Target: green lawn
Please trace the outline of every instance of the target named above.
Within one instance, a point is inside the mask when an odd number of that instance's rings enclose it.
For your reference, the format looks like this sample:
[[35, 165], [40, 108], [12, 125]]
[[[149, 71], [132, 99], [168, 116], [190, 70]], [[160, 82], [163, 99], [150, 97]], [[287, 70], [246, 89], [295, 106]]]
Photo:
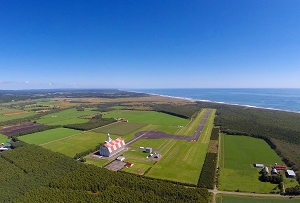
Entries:
[[0, 144], [3, 143], [6, 145], [6, 142], [10, 141], [7, 136], [6, 136], [2, 134], [0, 134]]
[[107, 164], [108, 162], [109, 164], [109, 160], [107, 159], [94, 159], [86, 158], [86, 162], [87, 164], [91, 164], [95, 165], [99, 167], [101, 167]]
[[[80, 134], [76, 134], [75, 136], [67, 137], [67, 138], [55, 141], [48, 144], [43, 145], [43, 147], [52, 150], [52, 151], [59, 152], [68, 156], [73, 157], [78, 153], [79, 153], [94, 147], [100, 143], [102, 143], [107, 139], [107, 135], [105, 134], [93, 132], [85, 132]], [[117, 137], [112, 135], [111, 134], [111, 138], [114, 139]]]
[[110, 125], [108, 125], [97, 129], [93, 131], [103, 133], [107, 133], [123, 136], [137, 130], [142, 128], [143, 127], [147, 125], [147, 124], [140, 123], [128, 122], [117, 122]]
[[90, 108], [85, 108], [84, 111], [78, 111], [74, 108], [70, 109], [67, 109], [59, 112], [46, 115], [37, 120], [38, 123], [50, 125], [64, 125], [69, 124], [84, 123], [90, 121], [87, 119], [83, 119], [82, 117], [90, 115], [95, 115], [99, 113], [95, 111], [91, 111], [94, 109]]
[[33, 144], [39, 145], [42, 144], [55, 140], [66, 137], [72, 135], [77, 134], [82, 132], [80, 131], [71, 129], [63, 128], [55, 128], [57, 129], [46, 130], [48, 131], [39, 132], [31, 134], [23, 135], [25, 136], [20, 136], [19, 139], [28, 143]]
[[124, 110], [115, 110], [106, 114], [102, 116], [106, 118], [111, 118], [111, 117], [115, 118], [119, 118], [120, 117], [130, 121], [128, 122], [133, 122], [150, 124], [163, 125], [169, 125], [176, 126], [180, 125], [185, 126], [188, 122], [188, 120], [174, 116], [163, 113], [152, 111], [144, 111]]
[[223, 135], [221, 137], [221, 146], [220, 167], [220, 171], [219, 190], [232, 190], [230, 191], [238, 190], [247, 192], [266, 193], [275, 192], [279, 190], [277, 189], [274, 190], [278, 185], [265, 182], [260, 182], [258, 179], [260, 175], [259, 172], [262, 169], [258, 169], [253, 166], [254, 163], [260, 163], [270, 167], [275, 163], [282, 164], [280, 157], [274, 152], [266, 142], [261, 139], [243, 136]]
[[[18, 114], [6, 116], [2, 114], [0, 114], [0, 122], [11, 120], [15, 119], [24, 118], [35, 115], [36, 114], [38, 113], [32, 112], [23, 111], [25, 113], [19, 114]], [[7, 112], [5, 113], [21, 112], [22, 112], [22, 110], [17, 110], [19, 111]]]
[[227, 195], [223, 195], [219, 194], [218, 196], [217, 194], [217, 203], [296, 203], [300, 202], [300, 198], [288, 198], [280, 197], [276, 198], [270, 197], [253, 197], [241, 196]]
[[137, 147], [135, 148], [144, 147], [150, 147], [158, 150], [168, 142], [170, 140], [167, 138], [162, 138], [158, 139], [140, 139], [131, 145], [131, 147]]
[[188, 183], [197, 184], [207, 151], [208, 147], [210, 134], [212, 129], [213, 125], [215, 110], [213, 110], [207, 121], [206, 126], [203, 131], [198, 142], [189, 142], [182, 140], [170, 140], [161, 147], [160, 153], [162, 156], [158, 163], [154, 165], [150, 171], [146, 175], [146, 176], [163, 179], [167, 179], [182, 182]]
[[126, 162], [130, 162], [135, 164], [133, 166], [128, 168], [125, 167], [121, 170], [123, 171], [135, 174], [142, 175], [152, 166], [153, 166], [154, 163], [152, 162], [148, 162], [140, 161], [133, 159], [126, 159]]

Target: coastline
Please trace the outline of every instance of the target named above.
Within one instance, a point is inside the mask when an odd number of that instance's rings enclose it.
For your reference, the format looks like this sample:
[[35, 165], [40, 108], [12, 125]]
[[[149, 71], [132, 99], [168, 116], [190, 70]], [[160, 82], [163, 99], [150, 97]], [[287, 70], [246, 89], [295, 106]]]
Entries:
[[195, 102], [199, 101], [200, 102], [204, 102], [216, 104], [220, 104], [236, 106], [244, 107], [248, 108], [252, 108], [265, 110], [278, 111], [290, 113], [300, 113], [300, 111], [296, 111], [280, 109], [265, 107], [254, 106], [250, 105], [238, 104], [233, 103], [229, 103], [218, 101], [204, 100], [200, 99], [196, 99], [185, 97], [180, 97], [167, 95], [152, 93], [141, 92], [137, 91], [129, 90], [122, 90], [124, 91], [136, 93], [141, 93], [150, 95], [154, 96], [158, 96], [170, 98], [186, 100], [191, 102]]

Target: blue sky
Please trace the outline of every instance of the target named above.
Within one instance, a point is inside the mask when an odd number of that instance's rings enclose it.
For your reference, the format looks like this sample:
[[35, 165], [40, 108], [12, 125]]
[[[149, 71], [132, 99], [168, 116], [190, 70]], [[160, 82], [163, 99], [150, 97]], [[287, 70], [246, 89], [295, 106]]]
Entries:
[[0, 89], [75, 88], [186, 88], [190, 87], [203, 88], [300, 88], [300, 0], [253, 0], [249, 1], [237, 0], [199, 0], [195, 1], [157, 0], [130, 1], [82, 0], [49, 1], [35, 0], [0, 0]]

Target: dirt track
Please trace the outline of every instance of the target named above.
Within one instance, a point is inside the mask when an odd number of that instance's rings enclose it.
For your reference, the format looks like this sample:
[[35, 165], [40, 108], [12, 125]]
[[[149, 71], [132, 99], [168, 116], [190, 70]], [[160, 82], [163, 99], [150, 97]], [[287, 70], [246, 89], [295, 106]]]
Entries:
[[[163, 138], [178, 139], [185, 140], [189, 142], [192, 141], [198, 141], [198, 140], [205, 125], [208, 117], [210, 114], [211, 110], [208, 110], [205, 115], [201, 122], [192, 136], [185, 136], [168, 134], [160, 131], [142, 131], [135, 134], [135, 137], [137, 137], [149, 139], [156, 139]], [[138, 140], [137, 138], [135, 141], [131, 142], [132, 143]]]

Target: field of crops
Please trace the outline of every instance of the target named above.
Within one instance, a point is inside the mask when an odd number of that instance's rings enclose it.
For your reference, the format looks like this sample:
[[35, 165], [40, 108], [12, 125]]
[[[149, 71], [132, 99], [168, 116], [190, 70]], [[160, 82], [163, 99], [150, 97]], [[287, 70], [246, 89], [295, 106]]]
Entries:
[[188, 120], [174, 116], [163, 113], [161, 113], [153, 111], [138, 111], [120, 110], [116, 110], [103, 115], [103, 117], [108, 118], [112, 118], [110, 117], [117, 118], [123, 118], [130, 121], [131, 122], [144, 123], [148, 124], [167, 125], [176, 126], [180, 125], [181, 126], [185, 126], [188, 122]]
[[256, 203], [298, 203], [300, 200], [300, 198], [288, 198], [280, 197], [276, 198], [270, 197], [246, 197], [242, 196], [224, 195], [219, 195], [221, 194], [217, 195], [217, 203]]
[[[82, 152], [86, 150], [94, 147], [100, 143], [102, 143], [107, 139], [107, 135], [105, 134], [93, 132], [85, 132], [83, 133], [68, 137], [64, 139], [60, 139], [56, 141], [54, 141], [48, 144], [42, 145], [43, 147], [51, 150], [57, 152], [59, 152], [68, 156], [73, 157], [78, 153]], [[115, 140], [116, 137], [112, 135], [111, 138]]]
[[74, 108], [65, 110], [59, 112], [46, 115], [37, 120], [38, 123], [50, 125], [62, 125], [79, 123], [83, 123], [88, 122], [88, 119], [83, 119], [82, 117], [90, 115], [96, 115], [97, 113], [96, 111], [92, 111], [92, 110], [90, 107], [89, 109], [87, 108], [83, 111], [78, 111]]
[[221, 146], [220, 167], [220, 171], [219, 190], [236, 190], [248, 192], [265, 193], [269, 193], [272, 191], [278, 191], [278, 189], [273, 190], [278, 186], [267, 182], [260, 182], [258, 179], [260, 175], [259, 172], [261, 169], [254, 168], [253, 163], [259, 163], [263, 164], [267, 166], [271, 166], [275, 163], [282, 164], [280, 157], [274, 152], [266, 142], [261, 139], [243, 136], [223, 135], [219, 138], [221, 138]]
[[31, 134], [23, 135], [25, 136], [20, 136], [19, 139], [28, 143], [33, 144], [39, 145], [42, 144], [66, 137], [76, 134], [81, 133], [81, 131], [71, 129], [63, 128], [55, 128], [57, 129], [52, 129], [41, 132], [39, 132]]
[[0, 122], [11, 120], [15, 119], [24, 118], [37, 114], [38, 113], [32, 112], [30, 112], [18, 110], [19, 111], [15, 111], [3, 113], [0, 114]]
[[94, 130], [94, 132], [107, 133], [123, 136], [139, 129], [147, 125], [142, 123], [124, 122], [118, 122], [116, 123], [111, 124], [113, 125], [108, 125], [101, 128]]

